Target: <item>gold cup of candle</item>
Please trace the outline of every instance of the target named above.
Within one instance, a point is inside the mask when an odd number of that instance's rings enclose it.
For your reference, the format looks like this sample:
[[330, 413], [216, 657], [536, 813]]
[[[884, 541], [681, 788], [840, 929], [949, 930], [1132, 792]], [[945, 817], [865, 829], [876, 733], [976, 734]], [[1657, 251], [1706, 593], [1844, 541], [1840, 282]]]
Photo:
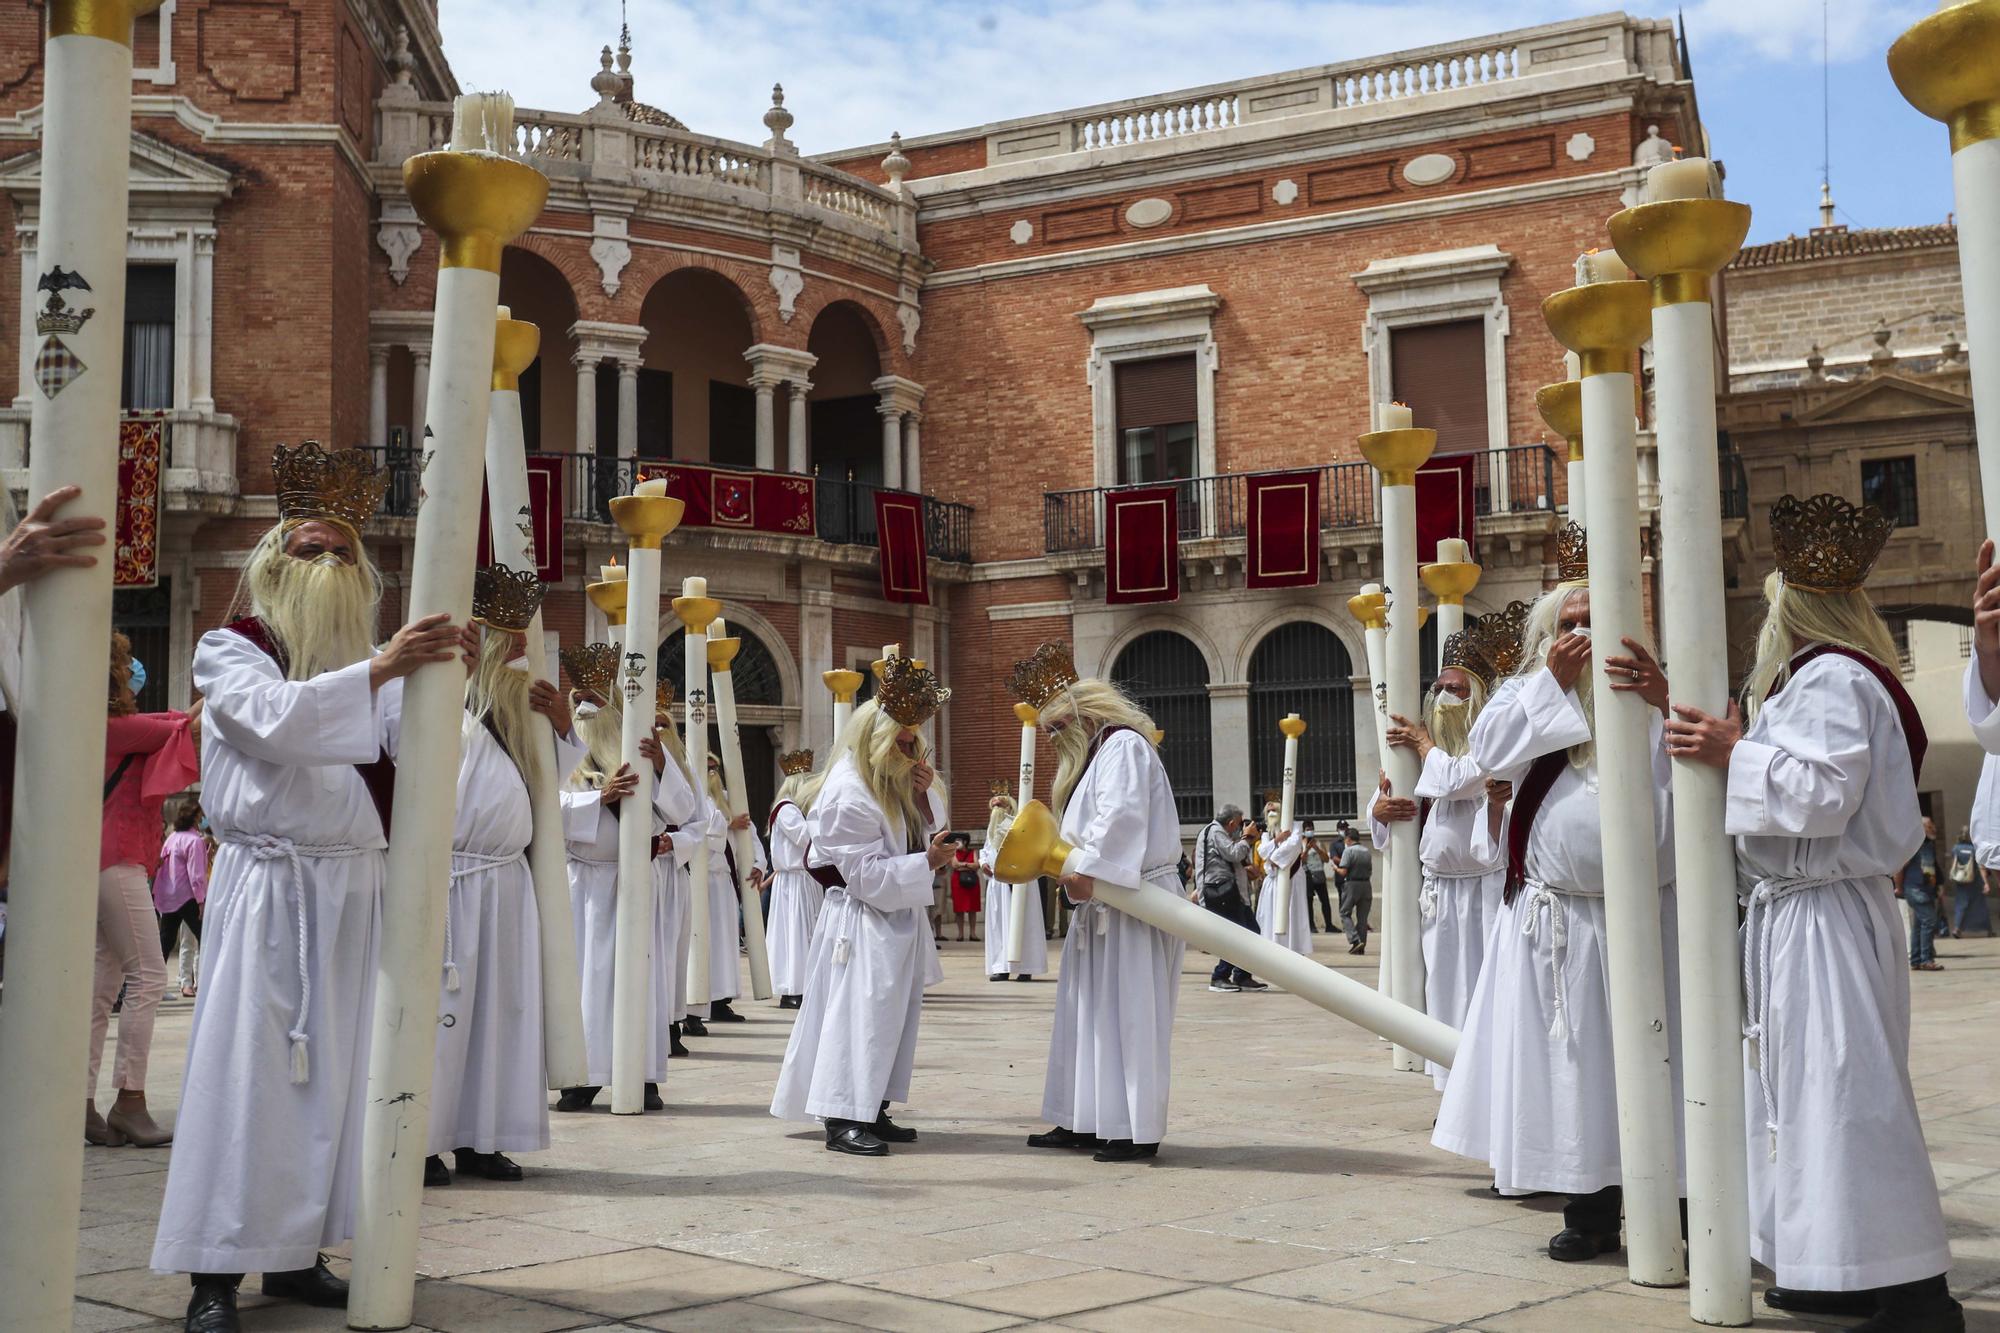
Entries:
[[1280, 720], [1279, 727], [1282, 735], [1291, 740], [1295, 740], [1303, 736], [1307, 728], [1307, 724], [1300, 716], [1293, 714]]
[[1351, 614], [1367, 629], [1378, 629], [1386, 626], [1384, 593], [1376, 592], [1358, 594], [1348, 599], [1347, 606]]
[[1439, 603], [1447, 605], [1462, 605], [1465, 597], [1478, 585], [1483, 567], [1469, 561], [1436, 563], [1423, 566], [1420, 570], [1420, 578], [1424, 586], [1435, 596]]
[[740, 639], [733, 637], [725, 638], [710, 638], [706, 640], [706, 652], [708, 665], [711, 672], [727, 672], [740, 649]]
[[634, 548], [658, 550], [665, 536], [677, 528], [684, 515], [685, 501], [665, 495], [665, 481], [640, 482], [633, 495], [614, 497], [608, 502], [612, 517]]
[[690, 635], [701, 630], [705, 636], [706, 627], [720, 615], [722, 609], [719, 601], [705, 596], [699, 597], [680, 596], [673, 599], [671, 605], [675, 616]]
[[539, 328], [531, 322], [505, 317], [496, 320], [496, 334], [491, 389], [496, 390], [518, 390], [520, 375], [534, 362], [539, 350]]
[[586, 593], [593, 605], [606, 616], [608, 623], [615, 627], [626, 623], [628, 584], [624, 579], [588, 583]]
[[1382, 482], [1385, 486], [1414, 485], [1415, 472], [1432, 456], [1436, 443], [1436, 430], [1425, 428], [1404, 428], [1364, 433], [1359, 438], [1359, 445], [1365, 459], [1381, 473]]
[[440, 268], [468, 267], [498, 274], [503, 247], [524, 232], [542, 210], [550, 184], [542, 172], [517, 160], [497, 154], [443, 149], [413, 155], [403, 164], [403, 179], [413, 207], [422, 221], [440, 236]]
[[1639, 204], [1613, 215], [1606, 224], [1617, 251], [1633, 271], [1651, 284], [1653, 303], [1658, 306], [1710, 300], [1711, 279], [1739, 252], [1751, 223], [1751, 211], [1747, 204], [1722, 199], [1686, 198]]
[[864, 681], [862, 673], [849, 669], [834, 669], [822, 673], [822, 681], [832, 694], [836, 702], [847, 704], [853, 703], [860, 687]]
[[1032, 727], [1037, 725], [1039, 720], [1038, 711], [1032, 706], [1024, 702], [1017, 702], [1013, 707], [1013, 712], [1020, 724], [1024, 727]]
[[1061, 838], [1057, 821], [1048, 807], [1038, 800], [1029, 800], [1022, 805], [996, 854], [995, 875], [1001, 881], [1018, 884], [1031, 882], [1039, 875], [1059, 877], [1072, 850]]
[[48, 25], [50, 38], [75, 35], [99, 37], [129, 48], [133, 45], [133, 27], [137, 17], [153, 13], [161, 7], [163, 0], [53, 0], [48, 9]]
[[1646, 281], [1630, 280], [1592, 283], [1554, 293], [1543, 302], [1543, 316], [1556, 340], [1578, 355], [1583, 376], [1631, 371], [1631, 356], [1651, 335], [1651, 289]]
[[1892, 45], [1887, 58], [1891, 77], [1906, 100], [1921, 113], [1950, 127], [1952, 152], [2000, 136], [2000, 0], [1973, 0], [1941, 10], [1917, 22]]
[[1569, 446], [1569, 462], [1581, 461], [1583, 453], [1581, 382], [1568, 380], [1542, 387], [1536, 391], [1536, 405], [1546, 425], [1566, 440]]

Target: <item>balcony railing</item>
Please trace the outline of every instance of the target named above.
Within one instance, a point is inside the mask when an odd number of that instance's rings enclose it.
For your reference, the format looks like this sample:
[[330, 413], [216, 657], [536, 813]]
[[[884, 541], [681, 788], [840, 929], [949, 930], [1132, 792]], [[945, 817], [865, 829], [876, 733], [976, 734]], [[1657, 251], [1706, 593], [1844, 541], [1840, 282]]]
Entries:
[[1749, 515], [1749, 491], [1746, 472], [1740, 455], [1724, 449], [1718, 456], [1721, 478], [1721, 518], [1726, 519], [1747, 519]]
[[[599, 455], [556, 452], [530, 454], [529, 458], [554, 460], [562, 472], [565, 521], [610, 524], [609, 499], [631, 493], [639, 469], [656, 460], [608, 457]], [[815, 519], [818, 539], [836, 545], [877, 546], [874, 497], [880, 488], [866, 483], [815, 477]], [[972, 507], [926, 495], [927, 555], [940, 560], [969, 564], [971, 557]], [[414, 517], [418, 506], [418, 464], [413, 448], [393, 446], [370, 450], [389, 477], [381, 512], [392, 517]], [[731, 470], [754, 472], [752, 467]]]
[[[1476, 515], [1485, 518], [1507, 513], [1554, 513], [1557, 453], [1537, 443], [1437, 458], [1471, 458]], [[1179, 483], [1178, 523], [1180, 540], [1241, 537], [1247, 529], [1247, 478], [1275, 473], [1235, 473], [1193, 478]], [[1325, 531], [1370, 527], [1377, 523], [1375, 470], [1368, 463], [1354, 462], [1320, 467], [1320, 530]], [[1045, 550], [1051, 554], [1097, 549], [1103, 544], [1100, 526], [1103, 495], [1120, 487], [1097, 487], [1044, 493]]]

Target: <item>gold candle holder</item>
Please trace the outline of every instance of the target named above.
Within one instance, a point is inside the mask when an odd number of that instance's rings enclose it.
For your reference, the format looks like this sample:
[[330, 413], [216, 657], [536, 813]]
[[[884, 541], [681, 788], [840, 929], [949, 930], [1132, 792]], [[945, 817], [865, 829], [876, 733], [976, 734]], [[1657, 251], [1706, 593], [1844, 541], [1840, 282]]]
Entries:
[[659, 549], [665, 536], [677, 528], [684, 514], [684, 502], [677, 498], [665, 496], [614, 496], [608, 503], [614, 521], [627, 537], [630, 545], [640, 549]]
[[1649, 282], [1655, 307], [1711, 300], [1711, 280], [1740, 250], [1751, 223], [1751, 211], [1747, 204], [1721, 199], [1689, 198], [1641, 204], [1613, 215], [1606, 224], [1617, 252], [1633, 272]]
[[534, 323], [506, 317], [496, 319], [496, 334], [491, 389], [496, 390], [518, 391], [520, 375], [534, 362], [539, 350], [539, 329]]
[[1061, 839], [1059, 825], [1050, 809], [1038, 800], [1029, 800], [1022, 805], [996, 854], [995, 876], [1002, 881], [1017, 884], [1030, 884], [1041, 874], [1058, 879], [1073, 848]]
[[1432, 456], [1436, 443], [1436, 431], [1428, 428], [1408, 428], [1365, 433], [1359, 437], [1359, 445], [1365, 459], [1380, 472], [1383, 486], [1414, 486], [1415, 472]]
[[1482, 572], [1482, 566], [1468, 561], [1437, 563], [1424, 566], [1420, 569], [1420, 579], [1426, 587], [1442, 605], [1463, 605], [1465, 597], [1478, 585]]
[[720, 615], [722, 608], [719, 601], [706, 597], [683, 597], [675, 597], [670, 604], [673, 612], [689, 634], [706, 630], [707, 625]]
[[1630, 280], [1587, 284], [1554, 293], [1543, 302], [1544, 318], [1556, 339], [1580, 358], [1582, 376], [1631, 372], [1633, 354], [1651, 335], [1651, 288], [1646, 281]]
[[404, 187], [419, 218], [440, 236], [439, 268], [466, 267], [499, 274], [503, 247], [526, 230], [543, 209], [550, 183], [540, 171], [517, 160], [494, 153], [442, 149], [414, 155], [403, 164]]
[[834, 669], [822, 673], [822, 681], [832, 694], [836, 703], [853, 704], [864, 679], [862, 673], [849, 669]]
[[1581, 384], [1579, 380], [1568, 380], [1542, 387], [1536, 391], [1536, 406], [1548, 428], [1564, 438], [1569, 446], [1568, 462], [1581, 462], [1583, 458], [1583, 442]]
[[161, 7], [163, 0], [53, 0], [48, 9], [48, 29], [50, 38], [74, 35], [93, 36], [130, 48], [133, 44], [133, 27], [137, 17], [153, 13]]
[[1307, 729], [1307, 724], [1299, 715], [1293, 714], [1281, 719], [1279, 723], [1279, 728], [1282, 734], [1289, 740], [1295, 740], [1301, 737]]
[[585, 590], [588, 598], [606, 618], [611, 627], [621, 627], [626, 624], [628, 583], [623, 579], [588, 583]]
[[1890, 75], [1904, 97], [1922, 114], [1946, 124], [1950, 128], [1952, 152], [2000, 136], [2000, 0], [1973, 0], [1936, 12], [1913, 25], [1891, 47], [1887, 56]]
[[1386, 629], [1385, 597], [1381, 592], [1354, 595], [1347, 600], [1348, 611], [1367, 629]]
[[735, 637], [726, 638], [709, 638], [706, 642], [706, 655], [710, 671], [716, 673], [727, 673], [740, 649], [740, 639]]
[[1039, 713], [1035, 708], [1024, 702], [1017, 702], [1013, 707], [1013, 712], [1022, 727], [1033, 727], [1038, 725], [1039, 719]]

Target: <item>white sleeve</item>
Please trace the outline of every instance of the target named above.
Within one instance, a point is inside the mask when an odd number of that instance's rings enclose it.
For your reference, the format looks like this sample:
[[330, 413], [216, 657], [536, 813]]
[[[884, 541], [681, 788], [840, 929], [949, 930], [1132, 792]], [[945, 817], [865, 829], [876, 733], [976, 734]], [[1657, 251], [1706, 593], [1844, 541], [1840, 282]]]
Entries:
[[1772, 835], [1818, 838], [1840, 836], [1861, 803], [1872, 761], [1872, 745], [1898, 742], [1883, 734], [1888, 728], [1869, 725], [1875, 697], [1884, 693], [1875, 681], [1841, 680], [1843, 673], [1824, 673], [1829, 688], [1812, 689], [1812, 682], [1791, 681], [1787, 691], [1812, 691], [1807, 705], [1768, 710], [1760, 716], [1760, 740], [1739, 739], [1729, 758], [1725, 832], [1734, 835]]
[[1522, 682], [1517, 689], [1496, 695], [1474, 724], [1468, 753], [1475, 764], [1487, 774], [1512, 780], [1536, 759], [1590, 740], [1590, 728], [1572, 692], [1562, 689], [1551, 672], [1544, 668]]
[[1436, 800], [1465, 800], [1483, 794], [1486, 773], [1468, 756], [1456, 757], [1448, 755], [1442, 748], [1434, 746], [1425, 758], [1414, 792], [1418, 798]]
[[823, 793], [811, 816], [814, 852], [824, 862], [833, 866], [845, 882], [845, 892], [866, 905], [884, 912], [927, 907], [932, 903], [935, 876], [924, 853], [890, 854], [884, 850], [882, 816], [867, 799], [854, 790]]
[[670, 757], [654, 783], [654, 805], [656, 814], [667, 827], [676, 828], [685, 825], [695, 813], [695, 795], [678, 766]]
[[1986, 694], [1980, 675], [1977, 655], [1965, 667], [1963, 692], [1966, 712], [1975, 738], [1986, 753], [2000, 755], [2000, 704]]
[[559, 793], [563, 811], [564, 836], [567, 841], [577, 843], [591, 843], [597, 836], [600, 823], [606, 809], [597, 790], [565, 789]]
[[1120, 732], [1107, 739], [1088, 769], [1086, 780], [1094, 791], [1106, 794], [1092, 803], [1090, 820], [1073, 843], [1075, 850], [1070, 868], [1073, 872], [1129, 886], [1142, 884], [1149, 830], [1142, 806], [1135, 815], [1133, 805], [1148, 788], [1150, 747], [1134, 733]]
[[194, 656], [193, 684], [206, 703], [203, 725], [236, 751], [267, 762], [292, 766], [323, 766], [372, 763], [380, 757], [385, 738], [382, 704], [370, 686], [367, 660], [300, 682], [287, 681], [270, 655], [233, 631], [219, 630], [203, 636]]

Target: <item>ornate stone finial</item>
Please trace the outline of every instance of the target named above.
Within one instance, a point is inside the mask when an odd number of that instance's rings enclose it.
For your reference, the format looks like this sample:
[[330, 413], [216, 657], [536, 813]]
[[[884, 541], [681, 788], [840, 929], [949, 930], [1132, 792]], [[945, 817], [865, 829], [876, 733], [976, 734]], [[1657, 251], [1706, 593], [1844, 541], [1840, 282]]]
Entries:
[[600, 55], [600, 70], [590, 80], [590, 86], [599, 96], [598, 108], [611, 108], [621, 85], [620, 77], [613, 71], [613, 54], [609, 45], [602, 48]]
[[774, 150], [791, 146], [785, 134], [795, 122], [795, 117], [784, 105], [784, 91], [781, 83], [774, 83], [772, 91], [772, 105], [762, 116], [762, 121], [771, 132], [771, 137], [766, 146]]
[[1894, 362], [1895, 356], [1889, 345], [1893, 336], [1892, 331], [1885, 320], [1881, 320], [1871, 334], [1876, 349], [1870, 354], [1871, 366], [1878, 369]]
[[1816, 343], [1812, 345], [1806, 360], [1807, 375], [1810, 381], [1816, 382], [1824, 380], [1824, 369], [1825, 359], [1821, 347]]
[[1646, 126], [1646, 136], [1635, 151], [1634, 164], [1640, 167], [1652, 167], [1674, 160], [1675, 152], [1673, 145], [1662, 137], [1657, 123]]
[[414, 61], [410, 51], [409, 32], [406, 25], [399, 25], [396, 31], [389, 64], [394, 71], [394, 83], [400, 86], [410, 86], [413, 81], [413, 71]]
[[1943, 361], [1947, 364], [1955, 363], [1960, 359], [1963, 349], [1955, 330], [1948, 329], [1940, 346], [1940, 351]]
[[903, 154], [900, 132], [892, 132], [890, 141], [891, 147], [889, 154], [882, 160], [881, 166], [888, 178], [890, 188], [900, 193], [903, 180], [911, 168], [910, 160]]

